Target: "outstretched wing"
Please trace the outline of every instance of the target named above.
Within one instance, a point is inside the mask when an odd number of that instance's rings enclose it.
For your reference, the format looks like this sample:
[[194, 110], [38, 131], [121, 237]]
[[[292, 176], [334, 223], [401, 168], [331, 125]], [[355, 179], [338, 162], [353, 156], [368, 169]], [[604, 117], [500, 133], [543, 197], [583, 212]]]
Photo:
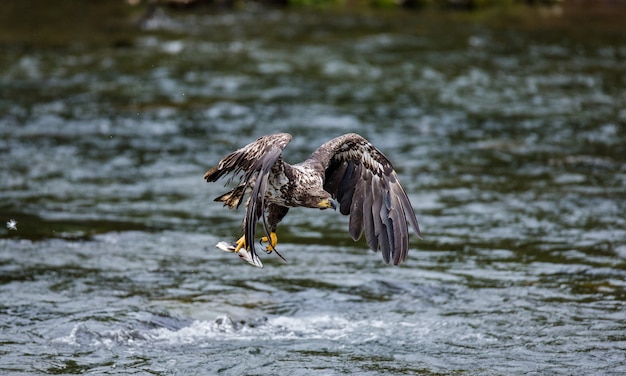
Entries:
[[207, 182], [214, 182], [224, 176], [231, 174], [227, 184], [236, 176], [240, 176], [239, 185], [228, 194], [230, 202], [237, 202], [236, 207], [243, 201], [245, 193], [250, 192], [250, 197], [247, 207], [243, 225], [246, 246], [246, 250], [250, 252], [253, 258], [257, 258], [254, 247], [256, 224], [259, 218], [263, 217], [263, 221], [265, 233], [269, 238], [269, 231], [265, 216], [265, 197], [269, 173], [282, 173], [283, 169], [281, 154], [286, 145], [292, 140], [291, 134], [280, 133], [262, 137], [230, 154], [220, 161], [218, 165], [205, 173], [204, 178]]
[[397, 265], [406, 259], [408, 252], [408, 225], [410, 224], [417, 235], [421, 237], [419, 226], [412, 206], [404, 190], [400, 184], [396, 173], [388, 159], [375, 147], [364, 138], [356, 134], [347, 134], [331, 140], [321, 146], [312, 154], [311, 159], [320, 162], [325, 174], [324, 188], [340, 203], [340, 212], [345, 215], [350, 215], [349, 231], [352, 238], [357, 241], [364, 231], [368, 246], [375, 251], [381, 248], [383, 257], [386, 264], [393, 258], [393, 264]]

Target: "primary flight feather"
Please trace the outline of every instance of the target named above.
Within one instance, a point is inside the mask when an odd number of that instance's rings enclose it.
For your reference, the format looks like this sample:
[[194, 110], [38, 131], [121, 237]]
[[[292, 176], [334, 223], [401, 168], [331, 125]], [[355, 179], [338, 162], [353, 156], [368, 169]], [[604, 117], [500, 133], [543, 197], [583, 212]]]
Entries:
[[375, 147], [362, 136], [352, 133], [337, 137], [323, 144], [304, 162], [291, 165], [282, 160], [282, 151], [293, 137], [285, 132], [262, 137], [230, 154], [220, 161], [218, 165], [205, 173], [204, 178], [207, 182], [214, 182], [225, 176], [230, 175], [227, 183], [239, 176], [238, 184], [230, 191], [216, 198], [230, 208], [237, 208], [245, 201], [246, 211], [243, 221], [243, 236], [233, 244], [219, 243], [217, 247], [238, 254], [252, 265], [263, 267], [255, 251], [254, 242], [257, 223], [261, 218], [265, 235], [260, 242], [267, 243], [266, 252], [276, 251], [278, 225], [291, 207], [302, 207], [323, 209], [339, 207], [341, 213], [349, 216], [349, 233], [356, 242], [364, 233], [368, 245], [373, 251], [381, 250], [384, 261], [396, 265], [405, 260], [408, 253], [408, 226], [412, 227], [417, 236], [421, 237], [419, 226], [412, 206], [389, 160]]

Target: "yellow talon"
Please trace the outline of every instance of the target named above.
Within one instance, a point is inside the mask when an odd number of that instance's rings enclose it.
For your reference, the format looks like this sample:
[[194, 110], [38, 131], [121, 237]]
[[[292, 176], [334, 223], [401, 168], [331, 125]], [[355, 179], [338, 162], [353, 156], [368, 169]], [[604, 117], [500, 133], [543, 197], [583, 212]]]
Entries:
[[234, 253], [238, 253], [241, 248], [245, 249], [245, 236], [243, 236], [238, 240], [236, 242], [236, 246], [234, 252]]
[[251, 264], [257, 267], [264, 267], [261, 261], [255, 253], [253, 248], [248, 249], [246, 248], [245, 235], [240, 238], [233, 244], [228, 244], [225, 242], [221, 242], [216, 245], [216, 247], [222, 250], [229, 252], [233, 252], [246, 261]]
[[[252, 246], [250, 249], [246, 248], [245, 235], [239, 238], [235, 243], [229, 244], [225, 242], [221, 242], [216, 245], [216, 247], [224, 251], [236, 253], [241, 258], [253, 265], [259, 267], [264, 267], [261, 261], [255, 253], [255, 252]], [[261, 243], [268, 243], [265, 250], [268, 254], [275, 251], [280, 258], [286, 261], [284, 257], [277, 252], [275, 248], [277, 243], [277, 236], [275, 232], [270, 232], [269, 239], [265, 236], [260, 239]]]
[[277, 244], [277, 236], [275, 232], [271, 232], [270, 235], [270, 240], [269, 238], [265, 236], [260, 239], [261, 243], [269, 243], [266, 247], [266, 251], [267, 253], [271, 253], [275, 248]]

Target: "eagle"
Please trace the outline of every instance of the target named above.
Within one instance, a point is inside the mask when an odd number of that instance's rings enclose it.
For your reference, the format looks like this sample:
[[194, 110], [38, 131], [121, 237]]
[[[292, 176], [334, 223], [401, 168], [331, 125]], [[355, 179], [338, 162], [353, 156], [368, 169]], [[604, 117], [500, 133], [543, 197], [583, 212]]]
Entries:
[[228, 175], [226, 186], [235, 178], [240, 177], [234, 189], [214, 199], [231, 209], [239, 207], [245, 201], [246, 210], [242, 225], [243, 235], [234, 243], [219, 242], [216, 246], [225, 251], [236, 253], [250, 264], [259, 267], [263, 265], [256, 252], [254, 243], [257, 224], [262, 219], [264, 236], [259, 240], [266, 253], [275, 252], [281, 259], [286, 259], [276, 251], [278, 225], [291, 208], [298, 207], [325, 209], [338, 207], [341, 214], [349, 216], [349, 232], [353, 240], [358, 241], [364, 232], [368, 246], [374, 251], [381, 250], [384, 262], [396, 265], [406, 260], [409, 247], [409, 224], [421, 240], [421, 233], [414, 210], [391, 163], [385, 155], [361, 135], [350, 133], [334, 138], [320, 146], [303, 162], [291, 165], [283, 161], [282, 152], [293, 137], [286, 132], [264, 136], [224, 157], [219, 163], [204, 174], [205, 182], [214, 182]]

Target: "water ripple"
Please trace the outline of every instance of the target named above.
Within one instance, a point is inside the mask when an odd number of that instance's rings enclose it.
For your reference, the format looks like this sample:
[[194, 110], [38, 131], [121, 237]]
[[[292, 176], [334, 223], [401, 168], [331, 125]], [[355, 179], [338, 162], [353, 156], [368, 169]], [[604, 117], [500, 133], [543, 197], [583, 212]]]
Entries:
[[[626, 184], [624, 138], [624, 34], [600, 29], [583, 33], [570, 12], [548, 22], [531, 10], [509, 16], [510, 27], [473, 15], [412, 12], [360, 14], [289, 10], [188, 13], [162, 11], [121, 43], [45, 46], [7, 46], [0, 58], [0, 221], [17, 220], [16, 230], [0, 227], [0, 326], [2, 330], [0, 372], [37, 374], [294, 374], [589, 374], [626, 372], [625, 347]], [[264, 269], [250, 268], [236, 256], [215, 249], [215, 243], [238, 239], [243, 211], [229, 210], [211, 200], [227, 188], [202, 181], [202, 174], [225, 155], [262, 134], [287, 131], [295, 136], [284, 152], [286, 162], [299, 162], [330, 137], [356, 131], [374, 142], [392, 162], [418, 214], [424, 240], [411, 236], [409, 260], [400, 267], [389, 267], [363, 242], [349, 239], [347, 219], [336, 212], [292, 209], [279, 228], [279, 249], [289, 262], [262, 253]]]

